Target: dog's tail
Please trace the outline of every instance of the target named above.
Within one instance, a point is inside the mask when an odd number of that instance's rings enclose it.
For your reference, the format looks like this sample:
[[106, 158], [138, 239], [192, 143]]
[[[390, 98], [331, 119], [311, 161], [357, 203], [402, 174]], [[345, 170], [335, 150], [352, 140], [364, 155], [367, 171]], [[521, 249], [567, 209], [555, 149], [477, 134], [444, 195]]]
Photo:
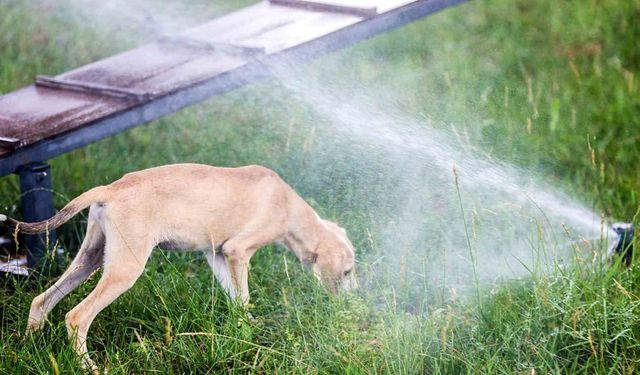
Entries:
[[0, 222], [4, 222], [8, 226], [26, 234], [35, 234], [55, 229], [70, 219], [84, 209], [93, 203], [98, 202], [106, 202], [110, 196], [110, 192], [108, 186], [99, 186], [88, 191], [78, 196], [70, 202], [56, 214], [47, 220], [29, 223], [19, 221], [4, 215], [0, 214]]

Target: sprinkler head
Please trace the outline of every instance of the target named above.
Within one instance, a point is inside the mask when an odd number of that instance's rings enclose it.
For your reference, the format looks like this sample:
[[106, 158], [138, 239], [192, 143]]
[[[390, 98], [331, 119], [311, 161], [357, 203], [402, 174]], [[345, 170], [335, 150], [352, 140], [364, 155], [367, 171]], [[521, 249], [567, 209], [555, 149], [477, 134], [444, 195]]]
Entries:
[[610, 228], [616, 233], [617, 237], [609, 250], [609, 254], [612, 258], [615, 256], [622, 256], [622, 262], [625, 266], [629, 266], [632, 261], [634, 229], [632, 223], [615, 223]]

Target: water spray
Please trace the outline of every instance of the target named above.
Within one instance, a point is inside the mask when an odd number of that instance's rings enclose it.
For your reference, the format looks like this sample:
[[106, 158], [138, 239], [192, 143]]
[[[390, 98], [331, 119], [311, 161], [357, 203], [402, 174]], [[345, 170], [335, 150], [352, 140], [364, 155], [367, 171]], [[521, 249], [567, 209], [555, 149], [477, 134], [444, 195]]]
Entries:
[[612, 244], [608, 252], [609, 257], [613, 259], [614, 256], [618, 256], [622, 258], [622, 262], [625, 266], [629, 266], [631, 262], [633, 253], [634, 226], [630, 223], [614, 223], [610, 228], [616, 233], [617, 237]]

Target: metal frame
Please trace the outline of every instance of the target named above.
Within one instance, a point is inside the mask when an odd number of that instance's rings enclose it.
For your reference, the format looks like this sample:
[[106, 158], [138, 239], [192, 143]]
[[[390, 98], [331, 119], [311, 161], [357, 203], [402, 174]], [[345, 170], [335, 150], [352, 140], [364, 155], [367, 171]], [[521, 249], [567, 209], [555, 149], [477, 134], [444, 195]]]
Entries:
[[[20, 167], [17, 172], [20, 181], [21, 197], [21, 205], [23, 220], [27, 222], [33, 222], [45, 220], [56, 214], [53, 204], [53, 199], [50, 166], [44, 163], [34, 162]], [[48, 231], [45, 233], [34, 235], [21, 235], [21, 240], [25, 244], [28, 251], [27, 258], [29, 268], [34, 269], [38, 269], [42, 267], [45, 254], [50, 253], [54, 248], [56, 240], [56, 235], [55, 231]]]

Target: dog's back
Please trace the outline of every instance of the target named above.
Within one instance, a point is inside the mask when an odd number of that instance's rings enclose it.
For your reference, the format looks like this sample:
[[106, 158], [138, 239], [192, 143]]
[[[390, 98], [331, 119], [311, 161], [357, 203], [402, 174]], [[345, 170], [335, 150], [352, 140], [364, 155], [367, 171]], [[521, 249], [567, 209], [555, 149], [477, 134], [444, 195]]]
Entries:
[[261, 166], [250, 166], [238, 168], [223, 168], [197, 164], [173, 164], [130, 173], [108, 186], [111, 196], [101, 209], [104, 209], [104, 216], [118, 222], [129, 222], [134, 216], [137, 223], [148, 223], [146, 232], [157, 238], [157, 242], [185, 240], [196, 241], [192, 245], [197, 248], [210, 245], [212, 232], [216, 236], [213, 240], [219, 243], [238, 234], [249, 226], [271, 227], [278, 225], [284, 235], [289, 208], [290, 194], [295, 194], [275, 172]]

